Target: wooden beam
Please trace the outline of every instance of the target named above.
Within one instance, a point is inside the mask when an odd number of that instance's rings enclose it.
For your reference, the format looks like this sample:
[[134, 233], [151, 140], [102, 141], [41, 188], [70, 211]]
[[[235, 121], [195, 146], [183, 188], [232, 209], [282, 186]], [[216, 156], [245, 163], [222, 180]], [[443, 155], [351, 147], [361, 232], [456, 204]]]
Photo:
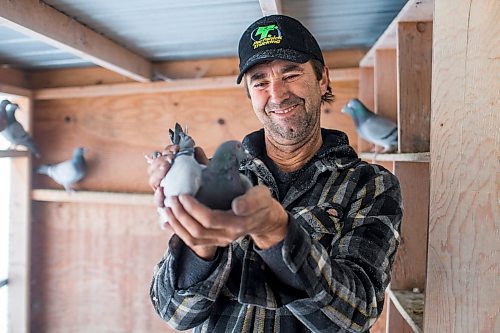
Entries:
[[[27, 154], [25, 158], [16, 158], [11, 160], [10, 210], [14, 214], [10, 214], [9, 241], [9, 280], [8, 291], [9, 295], [8, 300], [8, 332], [30, 332], [31, 294], [30, 282], [31, 256], [30, 250], [31, 240], [31, 202], [30, 197], [32, 166], [32, 161], [31, 154]], [[20, 98], [16, 102], [20, 104], [21, 108], [21, 112], [16, 113], [17, 118], [24, 126], [28, 132], [31, 132], [33, 109], [33, 102], [28, 98]]]
[[424, 332], [499, 332], [499, 227], [500, 207], [499, 202], [500, 100], [499, 96], [500, 46], [499, 40], [500, 32], [500, 2], [496, 0], [461, 0], [457, 1], [436, 1], [433, 34], [431, 141], [430, 204], [426, 294], [425, 299]]
[[[236, 76], [230, 75], [228, 76], [213, 77], [194, 79], [181, 79], [169, 82], [129, 83], [84, 86], [74, 87], [52, 88], [33, 90], [34, 99], [39, 100], [92, 97], [107, 96], [113, 96], [133, 94], [145, 94], [171, 92], [206, 90], [229, 89], [242, 87], [236, 83]], [[345, 69], [338, 69], [333, 71], [333, 77], [332, 81], [336, 83], [340, 82], [357, 81], [359, 78], [358, 68], [349, 68]]]
[[430, 145], [431, 89], [432, 63], [432, 22], [399, 22], [398, 27], [398, 45], [397, 49], [398, 69], [398, 136], [399, 152], [422, 152], [429, 151]]
[[426, 245], [428, 225], [429, 199], [429, 163], [399, 162], [394, 163], [394, 173], [398, 178], [400, 182], [401, 192], [404, 204], [404, 212], [400, 228], [401, 243], [395, 257], [390, 288], [397, 290], [412, 290], [416, 288], [424, 291], [426, 278], [426, 262], [427, 250]]
[[10, 85], [24, 88], [28, 88], [29, 87], [28, 80], [29, 75], [26, 73], [17, 69], [7, 68], [0, 67], [0, 81], [1, 83]]
[[378, 49], [375, 53], [374, 82], [374, 92], [375, 96], [374, 99], [375, 105], [374, 112], [397, 122], [397, 60], [396, 49]]
[[432, 22], [433, 16], [434, 0], [409, 0], [399, 13], [394, 19], [368, 52], [363, 58], [360, 63], [360, 67], [370, 67], [374, 66], [375, 56], [375, 49], [395, 49], [397, 44], [397, 26], [398, 22]]
[[384, 161], [391, 162], [408, 162], [429, 163], [430, 161], [430, 152], [410, 153], [391, 153], [387, 154], [383, 153], [368, 153], [362, 152], [358, 155], [363, 159], [376, 162]]
[[60, 12], [41, 1], [35, 0], [19, 0], [15, 1], [0, 1], [0, 23], [14, 30], [47, 43], [51, 45], [101, 66], [141, 82], [150, 81], [152, 73], [152, 66], [151, 62], [119, 45]]
[[7, 158], [22, 157], [26, 157], [31, 154], [29, 151], [25, 150], [0, 150], [0, 158]]
[[283, 14], [282, 9], [282, 4], [281, 0], [259, 0], [260, 5], [263, 16], [266, 16], [279, 14]]
[[[375, 99], [374, 86], [374, 67], [359, 67], [359, 92], [358, 97], [362, 102], [367, 107], [371, 110], [375, 110], [375, 104], [374, 97]], [[357, 149], [358, 153], [369, 152], [373, 144], [365, 140], [360, 136], [358, 136], [358, 144]]]
[[226, 76], [222, 77], [217, 77], [197, 79], [183, 79], [170, 82], [161, 82], [163, 81], [144, 83], [129, 83], [85, 86], [75, 87], [53, 88], [34, 90], [34, 98], [38, 100], [91, 97], [124, 95], [133, 94], [143, 94], [201, 90], [224, 89], [237, 88], [236, 80], [236, 76]]
[[32, 95], [32, 91], [27, 89], [7, 84], [0, 83], [0, 93], [17, 97], [26, 97], [30, 98]]
[[80, 191], [70, 194], [62, 190], [36, 189], [31, 191], [31, 197], [33, 201], [56, 202], [90, 203], [110, 204], [117, 205], [134, 205], [153, 206], [153, 194], [131, 193], [104, 192], [88, 191]]

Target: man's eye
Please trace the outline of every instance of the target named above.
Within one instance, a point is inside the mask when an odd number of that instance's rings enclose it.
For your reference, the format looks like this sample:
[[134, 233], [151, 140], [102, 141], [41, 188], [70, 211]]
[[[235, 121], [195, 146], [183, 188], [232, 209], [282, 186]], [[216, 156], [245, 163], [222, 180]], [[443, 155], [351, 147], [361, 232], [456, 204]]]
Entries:
[[260, 82], [256, 83], [252, 86], [255, 88], [262, 88], [266, 86], [266, 83], [264, 82]]
[[301, 75], [297, 73], [298, 74], [290, 74], [284, 77], [285, 82], [286, 81], [290, 81], [295, 79], [299, 77]]

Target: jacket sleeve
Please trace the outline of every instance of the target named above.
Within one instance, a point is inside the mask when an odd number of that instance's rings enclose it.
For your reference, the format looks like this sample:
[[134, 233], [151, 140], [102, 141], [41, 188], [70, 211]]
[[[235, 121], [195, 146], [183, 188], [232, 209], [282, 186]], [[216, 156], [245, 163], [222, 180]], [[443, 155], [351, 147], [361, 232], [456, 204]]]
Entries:
[[[150, 295], [155, 312], [172, 327], [178, 330], [185, 330], [193, 328], [203, 323], [209, 316], [213, 303], [221, 291], [228, 277], [230, 270], [231, 253], [227, 248], [219, 249], [216, 258], [211, 262], [207, 262], [202, 266], [191, 257], [186, 258], [182, 253], [189, 249], [175, 234], [170, 241], [168, 251], [155, 268], [150, 289]], [[202, 273], [186, 278], [185, 272], [196, 270], [200, 271], [200, 267]]]
[[332, 238], [330, 250], [302, 226], [307, 224], [306, 219], [321, 220], [327, 218], [336, 219], [335, 209], [327, 209], [328, 205], [317, 205], [294, 215], [296, 221], [291, 221], [288, 233], [283, 245], [283, 258], [286, 264], [303, 282], [307, 296], [301, 299], [297, 298], [286, 305], [290, 311], [313, 331], [325, 331], [326, 322], [350, 332], [365, 332], [372, 326], [382, 311], [385, 290], [390, 280], [391, 269], [395, 254], [400, 241], [399, 230], [402, 213], [402, 202], [398, 179], [385, 169], [372, 165], [365, 165], [347, 205], [344, 216], [335, 222], [338, 229], [336, 235]]

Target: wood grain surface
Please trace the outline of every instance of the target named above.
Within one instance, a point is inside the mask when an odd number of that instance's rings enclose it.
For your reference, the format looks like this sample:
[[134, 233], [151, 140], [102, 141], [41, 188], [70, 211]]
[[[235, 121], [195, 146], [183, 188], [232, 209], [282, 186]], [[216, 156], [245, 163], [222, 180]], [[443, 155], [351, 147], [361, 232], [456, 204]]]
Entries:
[[433, 40], [432, 118], [431, 123], [431, 180], [429, 246], [427, 272], [427, 284], [424, 323], [424, 332], [500, 332], [499, 305], [499, 237], [500, 207], [499, 203], [500, 183], [500, 91], [499, 87], [500, 57], [500, 2], [493, 0], [476, 1], [461, 0], [452, 2], [436, 1]]

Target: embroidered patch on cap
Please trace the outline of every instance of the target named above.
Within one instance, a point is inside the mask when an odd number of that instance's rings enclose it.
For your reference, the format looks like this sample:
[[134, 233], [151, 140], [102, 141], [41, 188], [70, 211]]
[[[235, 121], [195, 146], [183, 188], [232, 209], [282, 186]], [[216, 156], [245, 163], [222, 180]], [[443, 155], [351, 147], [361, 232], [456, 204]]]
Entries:
[[252, 31], [251, 36], [252, 41], [253, 39], [253, 49], [266, 45], [271, 44], [280, 44], [283, 37], [280, 29], [279, 29], [277, 24], [272, 24], [264, 26], [260, 26]]

